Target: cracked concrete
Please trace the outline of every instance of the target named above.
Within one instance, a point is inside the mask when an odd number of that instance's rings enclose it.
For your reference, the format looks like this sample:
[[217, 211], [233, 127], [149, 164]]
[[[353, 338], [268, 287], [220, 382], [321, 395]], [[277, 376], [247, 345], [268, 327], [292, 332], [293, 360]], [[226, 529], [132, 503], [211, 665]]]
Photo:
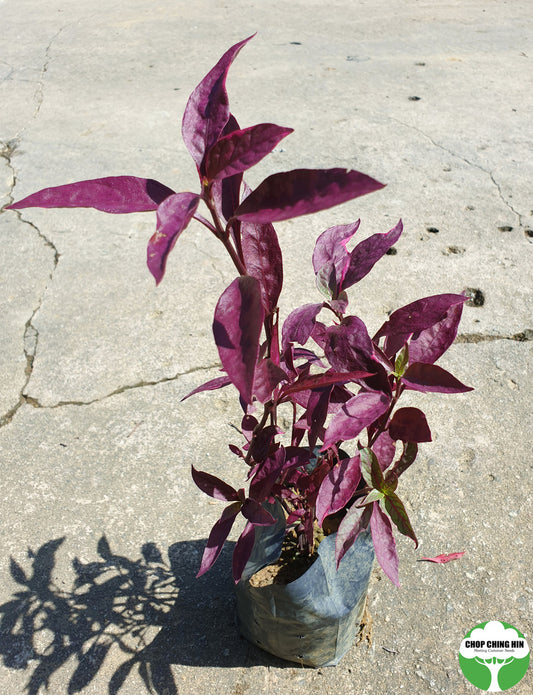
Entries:
[[[94, 563], [104, 533], [115, 553], [133, 561], [147, 542], [174, 558], [178, 598], [167, 633], [152, 643], [146, 668], [166, 667], [171, 675], [151, 682], [153, 691], [194, 695], [216, 691], [230, 695], [287, 692], [312, 694], [470, 693], [456, 662], [463, 633], [485, 619], [508, 620], [532, 639], [530, 569], [532, 342], [532, 238], [531, 89], [527, 89], [531, 11], [526, 0], [487, 4], [482, 0], [453, 3], [318, 2], [258, 3], [177, 0], [75, 3], [0, 0], [2, 56], [0, 63], [0, 301], [0, 430], [3, 570], [0, 574], [0, 604], [8, 603], [20, 586], [7, 557], [30, 570], [34, 553], [54, 539], [66, 538], [54, 558], [54, 582], [65, 591], [74, 586], [73, 559]], [[190, 91], [230, 44], [258, 30], [258, 35], [235, 60], [228, 81], [232, 108], [243, 126], [265, 121], [291, 126], [296, 132], [248, 174], [252, 187], [273, 171], [296, 168], [344, 166], [364, 171], [388, 184], [383, 191], [332, 210], [276, 225], [286, 264], [281, 318], [297, 305], [318, 300], [310, 260], [316, 236], [327, 227], [361, 218], [360, 238], [392, 228], [400, 216], [406, 229], [395, 249], [350, 294], [351, 309], [375, 331], [392, 310], [423, 295], [467, 290], [474, 300], [465, 308], [458, 339], [441, 364], [476, 391], [458, 396], [411, 394], [427, 413], [433, 435], [401, 489], [422, 548], [399, 540], [402, 588], [398, 591], [376, 572], [370, 593], [375, 645], [367, 652], [353, 648], [338, 668], [316, 671], [288, 667], [240, 641], [234, 630], [227, 553], [219, 558], [215, 584], [194, 579], [204, 541], [221, 509], [198, 493], [189, 477], [192, 464], [242, 486], [241, 471], [226, 445], [239, 442], [240, 411], [230, 387], [180, 402], [184, 395], [219, 372], [210, 327], [216, 299], [234, 276], [217, 243], [199, 223], [191, 223], [171, 255], [163, 284], [156, 288], [145, 267], [146, 244], [155, 226], [155, 214], [112, 216], [90, 210], [4, 210], [5, 205], [45, 186], [122, 173], [155, 178], [177, 190], [197, 190], [196, 171], [180, 138], [180, 118]], [[84, 681], [83, 694], [102, 695], [126, 661], [119, 647], [98, 668], [77, 670], [74, 661], [52, 664], [49, 690], [60, 695], [73, 691], [73, 673]], [[41, 632], [12, 655], [0, 633], [0, 691], [23, 695], [42, 662], [35, 649], [48, 638]], [[131, 670], [119, 695], [149, 692], [140, 670]], [[445, 566], [417, 562], [422, 556], [464, 550], [463, 559]], [[531, 691], [531, 672], [513, 692]]]

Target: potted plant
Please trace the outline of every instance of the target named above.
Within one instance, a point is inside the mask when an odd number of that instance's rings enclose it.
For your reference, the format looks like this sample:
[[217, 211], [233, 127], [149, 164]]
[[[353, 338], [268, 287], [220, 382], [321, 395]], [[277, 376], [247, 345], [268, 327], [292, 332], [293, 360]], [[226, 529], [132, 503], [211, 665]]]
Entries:
[[[44, 189], [8, 207], [15, 210], [27, 207], [92, 207], [112, 214], [156, 210], [157, 230], [148, 243], [147, 264], [158, 285], [162, 280], [168, 255], [192, 219], [197, 220], [222, 243], [236, 268], [236, 277], [220, 296], [214, 311], [213, 332], [224, 375], [198, 387], [190, 394], [232, 386], [242, 405], [242, 441], [229, 443], [230, 452], [242, 462], [243, 485], [239, 490], [210, 473], [192, 469], [193, 480], [204, 493], [227, 504], [209, 536], [198, 573], [203, 575], [215, 562], [237, 518], [244, 517], [244, 527], [234, 547], [232, 572], [236, 584], [239, 621], [243, 634], [267, 650], [291, 660], [315, 666], [337, 663], [353, 641], [360, 622], [374, 556], [393, 583], [398, 585], [398, 558], [392, 528], [418, 542], [397, 490], [399, 478], [416, 459], [419, 443], [431, 441], [431, 432], [422, 410], [398, 405], [404, 391], [457, 393], [472, 390], [435, 363], [455, 339], [466, 295], [448, 294], [426, 297], [395, 310], [372, 338], [362, 319], [349, 313], [348, 292], [401, 237], [402, 222], [384, 234], [375, 234], [347, 249], [359, 226], [359, 221], [326, 229], [316, 240], [312, 262], [321, 298], [292, 310], [280, 326], [278, 303], [283, 281], [281, 249], [272, 223], [327, 208], [382, 188], [383, 184], [359, 172], [340, 169], [315, 170], [301, 169], [271, 175], [252, 191], [243, 182], [243, 173], [263, 158], [292, 130], [267, 123], [241, 129], [230, 110], [225, 85], [228, 68], [249, 38], [232, 46], [192, 92], [184, 113], [182, 131], [185, 143], [198, 168], [200, 193], [176, 192], [156, 181], [128, 176], [109, 177]], [[276, 563], [288, 566], [299, 564], [301, 576], [290, 573], [284, 584], [257, 578], [257, 571]], [[280, 407], [290, 411], [291, 426], [282, 432], [278, 417]], [[198, 212], [201, 203], [207, 211], [207, 217]]]

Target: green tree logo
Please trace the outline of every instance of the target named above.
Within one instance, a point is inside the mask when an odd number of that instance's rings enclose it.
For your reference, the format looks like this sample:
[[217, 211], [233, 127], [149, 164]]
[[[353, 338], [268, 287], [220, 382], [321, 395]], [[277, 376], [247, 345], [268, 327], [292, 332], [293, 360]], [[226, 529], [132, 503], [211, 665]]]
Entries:
[[482, 690], [493, 692], [499, 692], [507, 690], [517, 684], [524, 676], [528, 668], [530, 656], [528, 644], [523, 635], [515, 628], [507, 623], [496, 621], [490, 621], [478, 625], [469, 632], [462, 641], [459, 653], [459, 661], [463, 674], [473, 685]]

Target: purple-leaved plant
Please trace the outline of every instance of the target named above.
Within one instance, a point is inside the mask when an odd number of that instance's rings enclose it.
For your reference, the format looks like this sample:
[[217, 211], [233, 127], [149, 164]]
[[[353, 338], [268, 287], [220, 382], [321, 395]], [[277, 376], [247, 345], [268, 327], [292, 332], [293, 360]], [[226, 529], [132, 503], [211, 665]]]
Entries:
[[[386, 575], [398, 586], [398, 559], [392, 526], [418, 543], [405, 508], [396, 491], [401, 474], [416, 460], [419, 442], [431, 442], [431, 433], [423, 412], [415, 407], [396, 407], [404, 390], [456, 393], [472, 390], [435, 363], [454, 341], [466, 296], [457, 293], [426, 297], [394, 311], [372, 338], [361, 318], [349, 314], [347, 290], [368, 274], [378, 260], [401, 238], [402, 221], [387, 233], [370, 236], [349, 251], [347, 245], [358, 230], [359, 222], [329, 228], [317, 238], [312, 261], [322, 300], [293, 309], [280, 328], [277, 308], [283, 280], [281, 252], [272, 222], [322, 210], [382, 188], [383, 184], [359, 172], [337, 168], [322, 170], [301, 169], [273, 174], [251, 191], [243, 181], [243, 173], [263, 158], [293, 130], [268, 123], [241, 129], [230, 110], [225, 83], [229, 66], [250, 37], [232, 46], [197, 86], [188, 100], [182, 123], [183, 139], [198, 169], [200, 192], [175, 192], [157, 181], [129, 176], [109, 177], [45, 189], [7, 207], [15, 210], [30, 207], [92, 207], [112, 214], [156, 210], [157, 230], [148, 243], [147, 264], [158, 285], [162, 280], [168, 255], [192, 219], [199, 221], [222, 242], [239, 274], [219, 298], [214, 313], [213, 332], [225, 376], [211, 380], [188, 395], [234, 384], [244, 412], [241, 426], [244, 442], [229, 449], [245, 463], [245, 487], [237, 490], [216, 476], [192, 468], [194, 483], [209, 496], [228, 503], [209, 536], [198, 575], [205, 573], [216, 561], [237, 517], [242, 514], [246, 523], [233, 552], [233, 578], [238, 581], [252, 550], [256, 527], [275, 523], [264, 503], [277, 500], [285, 510], [287, 530], [295, 529], [301, 552], [313, 553], [317, 528], [337, 523], [336, 552], [337, 566], [362, 530], [370, 528], [376, 556]], [[292, 410], [292, 428], [283, 434], [278, 425], [278, 407], [286, 403]], [[351, 441], [355, 453], [350, 456], [341, 447]], [[200, 203], [207, 209], [208, 219], [198, 212]]]

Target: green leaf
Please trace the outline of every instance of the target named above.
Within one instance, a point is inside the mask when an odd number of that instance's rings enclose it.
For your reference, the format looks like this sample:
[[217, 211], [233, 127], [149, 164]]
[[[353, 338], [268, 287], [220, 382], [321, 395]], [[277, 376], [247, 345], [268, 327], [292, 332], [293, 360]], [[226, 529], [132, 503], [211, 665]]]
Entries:
[[369, 448], [364, 448], [360, 451], [361, 467], [361, 471], [364, 479], [367, 484], [376, 490], [383, 491], [385, 481], [377, 458], [373, 451]]
[[389, 495], [395, 491], [398, 485], [398, 479], [396, 475], [387, 475], [383, 485], [382, 490], [385, 495]]
[[411, 524], [404, 506], [401, 500], [394, 492], [391, 492], [385, 496], [384, 501], [385, 508], [394, 523], [402, 534], [412, 539], [415, 543], [415, 548], [418, 547], [418, 541]]
[[409, 360], [409, 353], [408, 344], [406, 343], [398, 355], [395, 362], [395, 376], [400, 377], [405, 373]]
[[374, 502], [380, 501], [385, 498], [385, 494], [378, 490], [374, 489], [362, 500], [361, 506], [365, 506]]

